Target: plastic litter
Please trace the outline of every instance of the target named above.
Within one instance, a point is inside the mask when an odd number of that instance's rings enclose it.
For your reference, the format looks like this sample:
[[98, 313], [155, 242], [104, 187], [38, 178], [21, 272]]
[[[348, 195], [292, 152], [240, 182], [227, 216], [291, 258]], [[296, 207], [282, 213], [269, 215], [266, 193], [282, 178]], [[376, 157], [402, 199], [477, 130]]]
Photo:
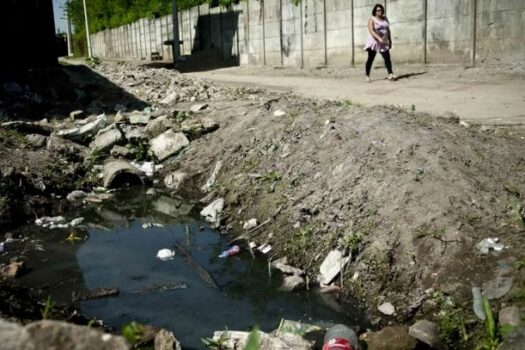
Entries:
[[486, 316], [483, 310], [483, 306], [482, 295], [481, 291], [479, 287], [472, 287], [473, 303], [473, 310], [476, 316], [481, 320], [485, 320]]
[[159, 250], [156, 257], [161, 260], [164, 261], [171, 260], [174, 258], [175, 254], [176, 253], [172, 250], [165, 248], [167, 249], [163, 249]]
[[257, 248], [257, 250], [264, 254], [266, 254], [272, 250], [272, 246], [266, 243], [267, 244], [263, 244]]
[[164, 225], [159, 223], [143, 223], [142, 226], [143, 229], [145, 229], [153, 227], [164, 227]]
[[505, 247], [504, 245], [500, 243], [498, 238], [486, 238], [479, 242], [476, 246], [478, 250], [479, 250], [481, 254], [488, 254], [492, 251], [494, 251], [498, 252], [502, 251]]
[[0, 253], [3, 253], [5, 250], [5, 242], [0, 242]]
[[231, 256], [234, 256], [239, 254], [241, 250], [239, 246], [237, 245], [235, 245], [233, 246], [227, 250], [223, 251], [220, 255], [219, 253], [219, 258], [223, 258]]

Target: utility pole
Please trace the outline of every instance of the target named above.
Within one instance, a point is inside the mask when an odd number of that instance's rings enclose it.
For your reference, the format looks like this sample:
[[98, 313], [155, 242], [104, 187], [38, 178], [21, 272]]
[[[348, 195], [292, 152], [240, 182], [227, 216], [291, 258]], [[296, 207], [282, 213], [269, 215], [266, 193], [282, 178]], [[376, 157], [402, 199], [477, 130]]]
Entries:
[[66, 4], [66, 8], [67, 24], [67, 29], [66, 27], [67, 33], [67, 41], [68, 55], [69, 57], [73, 56], [72, 45], [71, 34], [72, 36], [71, 29], [71, 22], [69, 12], [69, 1], [71, 0], [67, 0]]
[[172, 13], [173, 35], [173, 43], [172, 48], [173, 60], [173, 64], [175, 65], [178, 57], [180, 56], [179, 43], [178, 21], [178, 19], [177, 0], [172, 0]]
[[83, 0], [84, 13], [85, 17], [86, 37], [87, 41], [88, 57], [88, 58], [92, 58], [92, 55], [90, 37], [89, 24], [87, 10], [86, 4], [86, 0]]

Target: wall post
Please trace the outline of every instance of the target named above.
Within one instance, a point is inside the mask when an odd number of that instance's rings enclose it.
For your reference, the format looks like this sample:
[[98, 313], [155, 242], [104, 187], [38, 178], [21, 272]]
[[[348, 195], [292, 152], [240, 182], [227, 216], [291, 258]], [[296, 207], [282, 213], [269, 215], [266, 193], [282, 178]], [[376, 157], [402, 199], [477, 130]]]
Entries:
[[354, 6], [354, 0], [351, 0], [350, 6], [351, 6], [351, 54], [351, 66], [355, 66], [355, 29], [354, 31], [355, 25]]
[[428, 0], [424, 0], [423, 7], [424, 14], [423, 33], [423, 63], [426, 64], [428, 63], [427, 54], [427, 37], [428, 17]]
[[471, 57], [471, 63], [474, 67], [476, 64], [476, 52], [477, 46], [476, 48], [477, 34], [477, 0], [471, 0], [471, 4], [472, 24], [472, 36]]
[[324, 43], [324, 63], [326, 67], [328, 65], [328, 61], [327, 42], [327, 11], [326, 0], [323, 0], [323, 23], [324, 37], [323, 35]]

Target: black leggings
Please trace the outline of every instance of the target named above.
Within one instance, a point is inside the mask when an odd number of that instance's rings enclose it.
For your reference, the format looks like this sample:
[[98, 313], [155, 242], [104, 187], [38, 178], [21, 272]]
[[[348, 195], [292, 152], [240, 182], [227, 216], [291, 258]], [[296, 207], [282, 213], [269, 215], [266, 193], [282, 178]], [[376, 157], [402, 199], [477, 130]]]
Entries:
[[[376, 51], [371, 49], [367, 49], [368, 54], [368, 58], [366, 64], [366, 76], [369, 76], [370, 74], [371, 69], [372, 65], [377, 53]], [[384, 60], [386, 68], [389, 74], [393, 74], [392, 65], [390, 57], [389, 50], [384, 51], [379, 53], [382, 55], [382, 56]]]

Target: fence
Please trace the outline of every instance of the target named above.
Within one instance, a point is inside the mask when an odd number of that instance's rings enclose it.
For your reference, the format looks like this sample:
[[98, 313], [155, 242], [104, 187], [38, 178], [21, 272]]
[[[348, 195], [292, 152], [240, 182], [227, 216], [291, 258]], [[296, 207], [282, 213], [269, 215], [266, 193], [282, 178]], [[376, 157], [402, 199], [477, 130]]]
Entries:
[[[382, 3], [386, 8], [392, 31], [393, 46], [392, 53], [396, 62], [418, 63], [522, 63], [525, 59], [525, 0], [304, 0], [297, 6], [289, 0], [246, 0], [227, 8], [202, 5], [178, 13], [179, 35], [182, 42], [181, 53], [187, 55], [215, 47], [228, 59], [240, 64], [298, 66], [339, 65], [346, 66], [361, 62], [365, 59], [362, 48], [367, 36], [367, 21], [376, 2]], [[172, 16], [153, 19], [142, 19], [132, 24], [92, 34], [93, 55], [101, 57], [137, 60], [149, 60], [152, 52], [158, 52], [168, 60], [172, 59], [171, 48], [162, 43], [172, 38]]]

